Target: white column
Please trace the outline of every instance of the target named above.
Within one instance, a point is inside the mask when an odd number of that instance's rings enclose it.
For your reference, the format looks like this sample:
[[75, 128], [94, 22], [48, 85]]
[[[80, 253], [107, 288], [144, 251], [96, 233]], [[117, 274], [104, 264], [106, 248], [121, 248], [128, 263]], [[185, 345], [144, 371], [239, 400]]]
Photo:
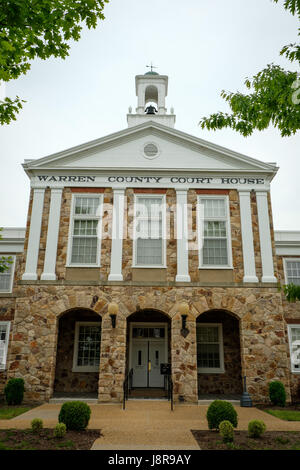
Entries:
[[273, 256], [272, 249], [271, 239], [270, 224], [268, 207], [267, 192], [265, 191], [257, 191], [256, 194], [257, 205], [258, 219], [259, 229], [260, 243], [262, 266], [262, 282], [278, 282], [274, 274]]
[[37, 267], [39, 250], [41, 229], [43, 210], [44, 197], [45, 189], [37, 188], [39, 189], [34, 189], [33, 198], [32, 210], [31, 215], [29, 235], [26, 260], [25, 271], [22, 277], [23, 280], [37, 280]]
[[60, 220], [61, 201], [62, 195], [62, 189], [60, 188], [58, 189], [51, 189], [51, 197], [49, 214], [47, 238], [45, 258], [44, 264], [44, 268], [43, 272], [41, 276], [41, 280], [56, 280], [56, 273], [55, 273], [57, 253], [57, 247], [59, 230]]
[[114, 189], [113, 195], [112, 234], [111, 259], [111, 264], [110, 273], [108, 279], [110, 281], [123, 281], [122, 268], [122, 256], [123, 240], [124, 218], [124, 213], [125, 189]]
[[243, 282], [258, 282], [258, 279], [256, 275], [255, 259], [253, 238], [252, 219], [251, 210], [250, 195], [250, 191], [239, 191], [240, 205], [241, 226], [242, 240], [243, 253], [244, 273]]
[[179, 189], [181, 190], [176, 190], [176, 217], [177, 239], [177, 269], [176, 282], [190, 282], [191, 280], [189, 275], [188, 260], [188, 218], [187, 214], [188, 210], [187, 203], [187, 190], [183, 190]]

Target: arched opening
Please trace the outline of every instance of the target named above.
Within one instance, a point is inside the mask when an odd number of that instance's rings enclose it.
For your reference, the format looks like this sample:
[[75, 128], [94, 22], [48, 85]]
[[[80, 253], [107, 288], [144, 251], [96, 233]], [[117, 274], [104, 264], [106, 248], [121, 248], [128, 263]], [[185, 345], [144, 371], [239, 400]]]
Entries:
[[[145, 112], [152, 114], [158, 111], [158, 92], [157, 87], [153, 86], [154, 85], [150, 85], [146, 88], [145, 93]], [[154, 108], [153, 110], [150, 108]]]
[[167, 315], [160, 311], [153, 309], [143, 309], [134, 313], [127, 318], [126, 359], [126, 367], [127, 373], [132, 370], [132, 383], [131, 398], [167, 398], [167, 376], [161, 373], [161, 364], [171, 364], [171, 320]]
[[88, 309], [73, 309], [64, 313], [59, 317], [58, 322], [57, 348], [53, 398], [73, 397], [90, 398], [98, 398], [98, 387], [100, 360], [101, 334], [101, 316]]
[[240, 329], [239, 320], [229, 312], [221, 310], [211, 310], [200, 315], [197, 319], [197, 360], [198, 382], [198, 393], [199, 399], [211, 398], [213, 395], [215, 398], [240, 399], [242, 392], [242, 375], [241, 358]]

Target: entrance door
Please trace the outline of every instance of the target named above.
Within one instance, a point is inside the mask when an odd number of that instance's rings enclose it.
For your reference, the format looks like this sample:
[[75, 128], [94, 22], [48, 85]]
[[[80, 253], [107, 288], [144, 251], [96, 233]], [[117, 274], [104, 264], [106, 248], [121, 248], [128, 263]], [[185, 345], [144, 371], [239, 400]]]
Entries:
[[164, 376], [160, 372], [160, 364], [167, 362], [165, 359], [165, 346], [164, 342], [160, 341], [149, 341], [149, 387], [164, 387]]
[[164, 377], [160, 372], [160, 365], [167, 362], [167, 329], [165, 324], [156, 325], [150, 324], [139, 324], [137, 328], [134, 324], [131, 331], [131, 355], [130, 366], [133, 370], [132, 387], [150, 388], [152, 387], [163, 388], [164, 386]]

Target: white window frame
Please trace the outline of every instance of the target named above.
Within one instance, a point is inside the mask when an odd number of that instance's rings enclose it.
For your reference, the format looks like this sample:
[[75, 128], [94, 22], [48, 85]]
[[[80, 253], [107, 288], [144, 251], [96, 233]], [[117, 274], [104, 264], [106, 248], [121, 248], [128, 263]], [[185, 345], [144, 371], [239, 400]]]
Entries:
[[[67, 262], [66, 267], [101, 267], [101, 253], [102, 231], [103, 207], [103, 193], [73, 193], [72, 197], [70, 213], [70, 220], [68, 238]], [[78, 219], [89, 220], [98, 220], [97, 233], [97, 259], [96, 263], [71, 263], [72, 255], [73, 236], [74, 228], [74, 221]], [[75, 199], [80, 197], [85, 198], [99, 198], [99, 215], [82, 215], [76, 216], [74, 212], [75, 210]]]
[[[3, 257], [7, 258], [11, 257], [12, 261], [12, 262], [9, 266], [11, 269], [11, 275], [9, 289], [7, 290], [2, 290], [0, 287], [0, 294], [3, 293], [11, 293], [13, 288], [13, 285], [15, 270], [16, 256], [14, 255], [6, 254], [8, 253], [2, 254], [0, 252], [0, 257]], [[2, 274], [4, 273], [0, 273], [0, 275]], [[5, 270], [4, 274], [6, 272]]]
[[288, 324], [288, 334], [289, 346], [290, 354], [291, 372], [294, 374], [300, 374], [300, 368], [298, 369], [294, 369], [294, 365], [292, 361], [292, 332], [292, 328], [299, 328], [300, 330], [300, 324]]
[[224, 374], [225, 372], [224, 361], [224, 356], [223, 333], [223, 328], [222, 323], [197, 323], [196, 326], [196, 341], [197, 347], [196, 358], [198, 355], [198, 344], [202, 344], [198, 342], [197, 335], [197, 329], [199, 329], [202, 327], [218, 327], [218, 338], [220, 362], [220, 367], [218, 368], [202, 368], [197, 365], [197, 369], [198, 373], [205, 374]]
[[[133, 261], [132, 268], [155, 268], [162, 269], [167, 267], [166, 256], [166, 194], [161, 194], [138, 193], [134, 195], [134, 210], [133, 233]], [[160, 265], [143, 265], [137, 264], [136, 260], [137, 242], [136, 234], [137, 216], [136, 218], [138, 199], [141, 198], [150, 198], [155, 199], [162, 198], [162, 208], [163, 206], [162, 215], [162, 257], [163, 263]]]
[[0, 362], [0, 371], [6, 370], [7, 358], [7, 354], [9, 341], [10, 329], [11, 322], [9, 321], [0, 321], [0, 326], [6, 325], [6, 337], [4, 351], [4, 362], [1, 364]]
[[[199, 265], [199, 269], [233, 269], [232, 254], [231, 229], [230, 218], [230, 212], [229, 199], [228, 195], [220, 195], [202, 194], [197, 196], [197, 225], [198, 247]], [[201, 241], [202, 237], [201, 234], [202, 230], [201, 223], [205, 220], [218, 220], [226, 222], [227, 240], [227, 245], [228, 261], [227, 265], [203, 265], [203, 243], [201, 247]], [[201, 199], [223, 199], [225, 202], [225, 207], [226, 213], [224, 218], [220, 217], [214, 217], [202, 219], [200, 212], [200, 203]]]
[[283, 258], [284, 275], [285, 279], [285, 283], [288, 284], [289, 284], [287, 273], [287, 262], [298, 262], [300, 265], [300, 257], [296, 258]]
[[[72, 372], [98, 372], [100, 367], [101, 351], [101, 345], [102, 335], [101, 328], [102, 324], [100, 320], [99, 322], [76, 322], [75, 325], [74, 347], [73, 356], [73, 363]], [[80, 366], [77, 364], [78, 356], [78, 350], [79, 330], [80, 326], [100, 326], [100, 352], [99, 365], [97, 366]]]

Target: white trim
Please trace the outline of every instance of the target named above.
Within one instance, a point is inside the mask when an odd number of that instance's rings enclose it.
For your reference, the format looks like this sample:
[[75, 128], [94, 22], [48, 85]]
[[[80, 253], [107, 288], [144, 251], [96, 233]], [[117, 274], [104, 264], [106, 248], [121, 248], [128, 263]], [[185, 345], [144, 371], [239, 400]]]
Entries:
[[97, 322], [92, 322], [76, 321], [75, 326], [74, 346], [73, 355], [73, 363], [72, 372], [98, 372], [99, 370], [101, 357], [99, 357], [99, 365], [97, 366], [79, 366], [77, 365], [78, 355], [78, 347], [79, 331], [79, 327], [82, 326], [100, 326], [100, 351], [101, 349], [101, 342], [102, 330], [101, 325], [102, 327], [102, 323], [101, 321]]
[[9, 340], [10, 328], [11, 322], [9, 321], [0, 321], [0, 325], [6, 325], [6, 335], [4, 351], [4, 362], [1, 364], [0, 362], [0, 369], [1, 371], [6, 370], [7, 359], [7, 355]]
[[114, 189], [113, 192], [112, 234], [111, 254], [111, 258], [110, 273], [108, 277], [108, 281], [123, 281], [122, 268], [122, 258], [123, 242], [124, 220], [125, 194], [125, 189]]
[[[133, 232], [133, 257], [132, 268], [157, 268], [161, 269], [167, 267], [166, 252], [166, 208], [167, 210], [166, 203], [166, 194], [141, 193], [134, 193], [134, 209]], [[137, 198], [151, 198], [155, 199], [162, 198], [162, 208], [163, 206], [162, 215], [162, 259], [163, 261], [162, 265], [136, 265], [136, 226], [137, 222], [136, 213]]]
[[[199, 263], [199, 269], [233, 269], [232, 258], [231, 228], [230, 220], [230, 216], [229, 195], [224, 195], [201, 194], [197, 196], [197, 208], [196, 212], [197, 222], [198, 249]], [[203, 265], [203, 243], [201, 247], [201, 220], [204, 220], [200, 216], [200, 199], [225, 199], [225, 204], [226, 214], [224, 220], [226, 221], [227, 245], [228, 262], [227, 265]], [[223, 218], [211, 217], [212, 220], [222, 219]], [[209, 220], [211, 218], [206, 218], [205, 220]]]
[[177, 256], [177, 269], [176, 282], [190, 282], [191, 280], [189, 273], [189, 268], [188, 235], [188, 217], [187, 190], [176, 189], [176, 214]]
[[[219, 347], [220, 367], [218, 368], [201, 368], [197, 366], [197, 372], [203, 374], [224, 374], [225, 372], [224, 361], [224, 356], [223, 333], [223, 327], [222, 323], [196, 323], [196, 344], [198, 349], [197, 328], [198, 329], [202, 327], [211, 327], [213, 326], [218, 327], [218, 336], [219, 342], [218, 340]], [[197, 355], [198, 355], [198, 351], [197, 349], [196, 354]]]
[[271, 239], [270, 226], [269, 212], [268, 207], [268, 201], [267, 197], [268, 193], [265, 191], [256, 191], [257, 209], [259, 230], [260, 244], [262, 267], [262, 277], [261, 282], [266, 283], [274, 283], [278, 281], [274, 275], [274, 271], [273, 256]]
[[51, 189], [51, 197], [49, 214], [48, 225], [46, 248], [44, 266], [43, 272], [41, 276], [41, 280], [57, 280], [56, 271], [56, 267], [57, 249], [60, 221], [61, 202], [62, 196], [62, 189]]
[[287, 257], [289, 258], [283, 258], [283, 265], [284, 271], [285, 283], [288, 284], [289, 284], [288, 278], [287, 275], [287, 269], [286, 262], [290, 262], [288, 261], [294, 262], [298, 262], [300, 265], [300, 257], [296, 258], [291, 258]]
[[243, 254], [244, 274], [243, 281], [244, 283], [253, 282], [258, 282], [258, 279], [256, 275], [255, 256], [254, 252], [253, 233], [252, 223], [251, 206], [250, 191], [239, 191], [240, 206], [241, 228], [242, 242]]
[[[7, 290], [1, 289], [1, 286], [0, 289], [0, 293], [11, 293], [13, 288], [14, 275], [15, 271], [16, 257], [15, 255], [10, 255], [5, 253], [3, 256], [1, 252], [0, 254], [0, 257], [4, 257], [7, 258], [11, 257], [12, 259], [12, 263], [10, 264], [9, 265], [11, 271], [10, 274], [10, 282], [9, 289]], [[8, 271], [4, 271], [4, 273], [0, 273], [0, 275], [3, 274], [4, 274]]]
[[[73, 193], [72, 198], [70, 212], [70, 218], [68, 238], [67, 261], [66, 267], [100, 267], [101, 253], [102, 231], [103, 202], [103, 193]], [[98, 219], [97, 234], [97, 262], [88, 264], [87, 263], [83, 264], [77, 263], [71, 263], [72, 251], [73, 238], [74, 222], [75, 216], [74, 212], [75, 206], [75, 201], [76, 197], [99, 198], [99, 214], [91, 216], [89, 215], [83, 215], [78, 219], [91, 220]]]
[[31, 215], [30, 223], [30, 227], [27, 251], [25, 271], [22, 276], [22, 280], [37, 280], [37, 268], [39, 251], [40, 243], [40, 238], [42, 221], [45, 189], [35, 188], [33, 194], [33, 199]]
[[291, 369], [291, 373], [296, 374], [300, 374], [300, 368], [296, 370], [294, 370], [294, 366], [292, 360], [292, 337], [291, 339], [292, 334], [291, 329], [294, 328], [299, 328], [300, 330], [300, 325], [298, 324], [288, 324], [288, 337], [289, 343], [290, 359]]

